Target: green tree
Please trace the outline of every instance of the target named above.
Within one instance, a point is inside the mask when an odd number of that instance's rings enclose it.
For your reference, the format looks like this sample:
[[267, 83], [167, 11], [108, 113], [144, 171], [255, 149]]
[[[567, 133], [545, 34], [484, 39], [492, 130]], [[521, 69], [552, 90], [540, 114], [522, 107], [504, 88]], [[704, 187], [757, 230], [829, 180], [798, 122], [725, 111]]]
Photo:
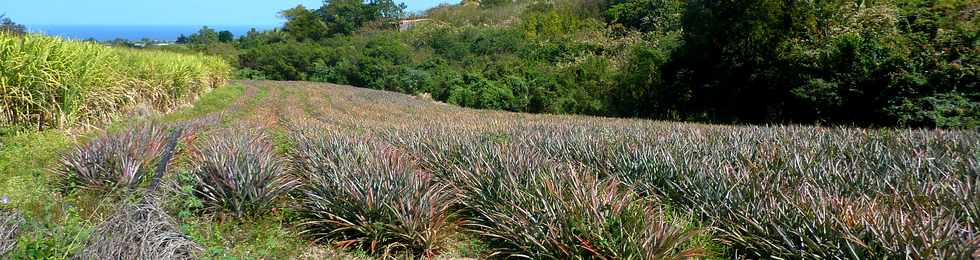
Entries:
[[0, 15], [0, 32], [4, 32], [19, 35], [26, 33], [26, 28], [24, 25], [18, 24], [14, 22], [8, 17], [4, 15]]
[[379, 21], [383, 23], [390, 23], [404, 16], [404, 9], [407, 7], [403, 4], [396, 4], [391, 0], [373, 0], [366, 2], [359, 0], [326, 0], [324, 5], [317, 11], [327, 25], [332, 35], [350, 35], [362, 26], [371, 21]]
[[374, 10], [371, 10], [376, 13], [374, 19], [381, 19], [385, 22], [392, 22], [404, 17], [407, 6], [403, 3], [397, 4], [392, 0], [373, 0], [367, 5]]
[[254, 28], [252, 28], [245, 35], [241, 36], [237, 43], [240, 49], [250, 49], [269, 44], [287, 41], [291, 37], [288, 33], [281, 30], [258, 31]]
[[[237, 44], [245, 51], [241, 61], [251, 74], [276, 79], [309, 79], [411, 93], [429, 93], [436, 100], [472, 107], [531, 112], [572, 113], [742, 123], [784, 122], [873, 125], [891, 125], [965, 128], [980, 125], [980, 58], [975, 0], [876, 0], [859, 2], [839, 0], [655, 0], [483, 1], [484, 7], [503, 6], [511, 2], [529, 3], [521, 8], [482, 8], [474, 6], [443, 6], [428, 12], [426, 16], [442, 21], [407, 32], [379, 30], [404, 15], [404, 7], [389, 0], [329, 0], [316, 10], [297, 8], [282, 12], [288, 21], [283, 30], [247, 33]], [[454, 26], [460, 25], [494, 24], [496, 26]]]
[[637, 116], [670, 119], [677, 119], [676, 116], [692, 98], [689, 92], [689, 88], [675, 87], [663, 81], [662, 72], [663, 67], [669, 60], [669, 55], [676, 46], [676, 37], [672, 38], [665, 38], [662, 44], [648, 46], [644, 45], [636, 46], [631, 50], [630, 57], [622, 73], [618, 75], [618, 84], [612, 92], [610, 103], [615, 106], [616, 113], [623, 116]]
[[189, 41], [188, 37], [182, 34], [176, 39], [176, 43], [181, 44], [185, 44], [189, 43]]
[[318, 12], [328, 27], [331, 35], [348, 35], [357, 30], [360, 26], [369, 21], [378, 18], [371, 8], [361, 0], [326, 0], [324, 5], [318, 11]]
[[681, 25], [681, 18], [683, 14], [683, 6], [684, 2], [677, 0], [617, 0], [610, 2], [610, 6], [606, 13], [606, 17], [609, 22], [621, 24], [627, 27], [644, 31], [659, 31], [663, 32], [679, 30]]
[[219, 42], [218, 33], [213, 29], [207, 26], [203, 26], [198, 32], [193, 34], [188, 37], [188, 43], [195, 44], [206, 45]]
[[369, 22], [379, 22], [383, 24], [392, 24], [398, 19], [404, 16], [405, 4], [396, 4], [391, 0], [374, 0], [366, 2], [359, 0], [325, 0], [323, 6], [316, 10], [310, 10], [300, 5], [294, 8], [282, 11], [280, 15], [287, 20], [283, 28], [288, 33], [295, 39], [300, 41], [309, 40], [317, 41], [326, 38], [341, 35], [350, 35]]
[[309, 80], [311, 75], [318, 64], [326, 60], [331, 60], [331, 50], [312, 42], [280, 42], [271, 44], [262, 45], [255, 48], [249, 49], [240, 55], [240, 64], [243, 68], [247, 68], [259, 71], [266, 77], [273, 80]]
[[218, 32], [218, 39], [220, 42], [227, 43], [234, 41], [234, 36], [232, 32], [225, 30]]
[[328, 29], [327, 25], [319, 15], [301, 5], [281, 12], [280, 15], [288, 21], [284, 25], [283, 30], [294, 39], [299, 41], [310, 40], [319, 40], [328, 35]]
[[113, 46], [124, 47], [132, 47], [134, 46], [132, 42], [126, 39], [120, 38], [115, 38], [115, 39], [105, 42]]
[[505, 6], [505, 5], [510, 4], [516, 2], [513, 0], [482, 0], [478, 2], [480, 3], [480, 7], [485, 8], [489, 8]]
[[683, 19], [684, 44], [677, 56], [673, 57], [664, 75], [670, 77], [663, 82], [674, 82], [674, 87], [688, 90], [678, 90], [674, 93], [690, 93], [694, 98], [682, 108], [690, 114], [702, 114], [713, 120], [759, 122], [778, 120], [785, 116], [786, 104], [792, 100], [788, 90], [793, 84], [794, 71], [780, 60], [781, 47], [796, 35], [805, 32], [804, 28], [812, 25], [819, 6], [831, 1], [748, 0], [742, 1], [714, 0], [693, 0], [687, 1]]

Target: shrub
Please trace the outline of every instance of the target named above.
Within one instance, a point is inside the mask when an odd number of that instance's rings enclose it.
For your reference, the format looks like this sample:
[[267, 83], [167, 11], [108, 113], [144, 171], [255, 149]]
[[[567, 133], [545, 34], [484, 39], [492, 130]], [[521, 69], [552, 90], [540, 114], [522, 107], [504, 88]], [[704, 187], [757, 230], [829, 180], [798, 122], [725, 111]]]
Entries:
[[168, 132], [164, 127], [154, 124], [142, 124], [125, 131], [117, 133], [106, 133], [75, 148], [63, 156], [55, 171], [60, 175], [63, 181], [63, 187], [69, 189], [77, 187], [86, 188], [111, 188], [122, 187], [133, 188], [148, 180], [153, 170], [154, 164], [165, 148]]
[[235, 79], [252, 80], [263, 80], [267, 79], [263, 72], [257, 70], [246, 68], [241, 68], [243, 69], [236, 70], [234, 76]]
[[240, 66], [244, 68], [260, 71], [265, 78], [273, 80], [305, 80], [309, 79], [309, 75], [313, 70], [316, 62], [324, 60], [329, 54], [328, 50], [318, 45], [311, 43], [282, 42], [270, 44], [262, 45], [248, 50], [241, 54], [240, 59]]
[[610, 2], [610, 6], [606, 12], [606, 18], [611, 23], [618, 23], [630, 28], [646, 31], [672, 31], [680, 29], [681, 24], [680, 20], [684, 2], [672, 0], [616, 0]]
[[196, 150], [193, 155], [193, 172], [196, 182], [195, 193], [207, 207], [214, 211], [227, 212], [238, 218], [260, 216], [273, 208], [279, 197], [287, 193], [297, 185], [297, 180], [288, 174], [286, 162], [275, 155], [274, 146], [269, 137], [260, 130], [249, 130], [242, 128], [216, 134], [199, 144], [195, 145]]
[[406, 253], [419, 257], [431, 257], [445, 250], [450, 236], [454, 234], [456, 226], [454, 212], [450, 207], [454, 200], [446, 185], [437, 182], [430, 174], [418, 170], [415, 164], [399, 151], [375, 141], [370, 138], [339, 135], [323, 135], [310, 132], [295, 134], [300, 143], [294, 157], [298, 172], [304, 177], [302, 207], [307, 216], [306, 232], [320, 240], [330, 240], [340, 247], [350, 247], [362, 249], [374, 254], [390, 256], [396, 254]]

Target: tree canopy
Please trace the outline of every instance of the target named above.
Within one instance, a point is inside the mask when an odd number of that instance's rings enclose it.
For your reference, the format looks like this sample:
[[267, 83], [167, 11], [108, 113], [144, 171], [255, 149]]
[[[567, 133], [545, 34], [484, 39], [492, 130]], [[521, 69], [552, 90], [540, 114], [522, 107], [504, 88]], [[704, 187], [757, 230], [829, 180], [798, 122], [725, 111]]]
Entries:
[[24, 25], [18, 24], [13, 21], [8, 17], [4, 15], [0, 15], [0, 32], [4, 32], [14, 34], [20, 35], [26, 33], [26, 28]]
[[203, 26], [198, 32], [191, 35], [187, 38], [187, 42], [193, 44], [200, 44], [205, 45], [220, 42], [219, 33], [212, 29], [207, 26]]
[[405, 32], [395, 30], [396, 20], [405, 16], [404, 7], [391, 1], [331, 0], [314, 10], [301, 6], [280, 12], [287, 21], [281, 30], [248, 33], [237, 41], [242, 77], [290, 80], [314, 80], [411, 93], [427, 93], [434, 99], [463, 106], [525, 112], [566, 113], [728, 123], [809, 123], [875, 126], [915, 126], [961, 128], [980, 127], [980, 64], [977, 4], [969, 0], [881, 0], [856, 2], [835, 0], [797, 1], [771, 0], [590, 0], [544, 1], [521, 0], [481, 1], [481, 5], [452, 5], [436, 7], [423, 15], [432, 20]]
[[327, 0], [319, 9], [311, 10], [301, 5], [281, 12], [280, 15], [287, 20], [283, 29], [298, 41], [310, 40], [319, 40], [338, 35], [350, 35], [366, 24], [373, 22], [380, 23], [381, 25], [392, 24], [404, 15], [405, 4], [396, 4], [391, 0], [374, 0], [366, 2], [361, 0]]

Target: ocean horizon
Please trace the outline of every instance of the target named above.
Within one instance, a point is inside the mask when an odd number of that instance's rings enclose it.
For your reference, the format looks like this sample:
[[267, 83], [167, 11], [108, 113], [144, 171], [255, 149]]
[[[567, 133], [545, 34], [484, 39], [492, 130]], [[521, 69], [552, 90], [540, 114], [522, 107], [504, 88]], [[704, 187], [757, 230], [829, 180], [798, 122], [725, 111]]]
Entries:
[[[28, 31], [34, 33], [40, 33], [48, 35], [57, 36], [71, 39], [82, 40], [93, 38], [99, 41], [105, 41], [117, 39], [124, 39], [132, 41], [137, 41], [146, 38], [158, 41], [174, 41], [181, 35], [189, 36], [202, 28], [202, 26], [188, 25], [126, 25], [122, 26], [116, 25], [27, 25]], [[261, 31], [275, 28], [279, 25], [258, 25], [254, 26], [240, 25], [214, 25], [209, 27], [218, 31], [227, 30], [233, 33], [236, 38], [246, 33], [253, 28]]]

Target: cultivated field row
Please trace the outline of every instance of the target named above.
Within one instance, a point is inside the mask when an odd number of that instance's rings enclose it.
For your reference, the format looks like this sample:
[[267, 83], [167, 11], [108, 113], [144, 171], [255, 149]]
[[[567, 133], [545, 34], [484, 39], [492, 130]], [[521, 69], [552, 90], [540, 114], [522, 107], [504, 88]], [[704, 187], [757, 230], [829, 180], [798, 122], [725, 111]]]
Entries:
[[[300, 241], [317, 242], [289, 257], [326, 257], [337, 252], [321, 248], [345, 248], [376, 257], [432, 257], [436, 256], [647, 259], [697, 257], [864, 258], [980, 258], [977, 226], [980, 215], [980, 137], [976, 131], [859, 129], [798, 126], [727, 126], [574, 116], [524, 114], [464, 109], [396, 93], [334, 85], [299, 82], [243, 81], [245, 95], [223, 111], [169, 123], [143, 123], [90, 141], [67, 154], [56, 169], [65, 189], [96, 190], [110, 188], [152, 186], [152, 167], [165, 152], [170, 129], [182, 129], [172, 166], [154, 201], [135, 204], [160, 223], [159, 228], [136, 231], [156, 234], [190, 232], [178, 227], [206, 215], [213, 222], [253, 220], [286, 213], [279, 224]], [[102, 224], [80, 252], [98, 257], [123, 254], [125, 241], [105, 241], [128, 229]], [[170, 256], [216, 255], [196, 238], [149, 245]], [[460, 242], [480, 244], [472, 255], [458, 253]], [[185, 196], [202, 204], [186, 213]]]

